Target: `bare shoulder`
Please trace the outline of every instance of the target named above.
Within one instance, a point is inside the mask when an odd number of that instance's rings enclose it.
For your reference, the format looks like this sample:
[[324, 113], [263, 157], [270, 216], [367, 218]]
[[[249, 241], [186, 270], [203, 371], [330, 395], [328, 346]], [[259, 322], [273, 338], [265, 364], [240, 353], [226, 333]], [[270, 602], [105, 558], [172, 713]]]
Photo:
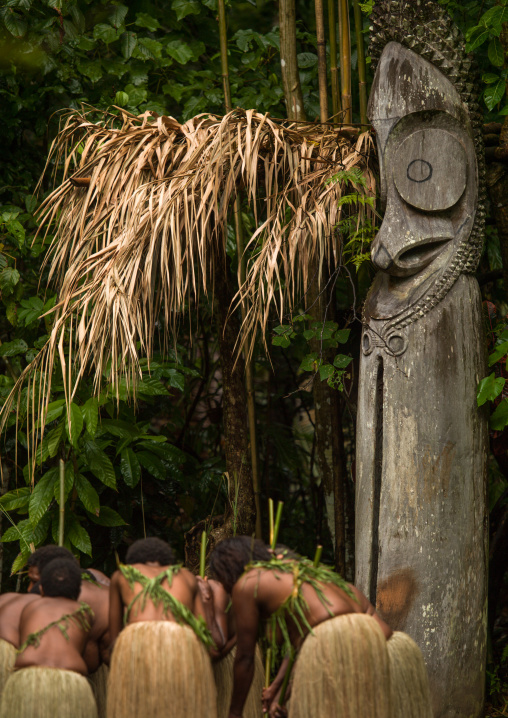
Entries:
[[241, 598], [244, 599], [248, 597], [254, 596], [258, 589], [262, 578], [265, 572], [260, 569], [252, 569], [240, 577], [234, 586], [232, 592], [232, 598], [237, 599]]
[[190, 571], [186, 568], [181, 568], [178, 572], [177, 576], [179, 576], [184, 579], [187, 585], [193, 590], [197, 590], [197, 585], [198, 587], [196, 576]]

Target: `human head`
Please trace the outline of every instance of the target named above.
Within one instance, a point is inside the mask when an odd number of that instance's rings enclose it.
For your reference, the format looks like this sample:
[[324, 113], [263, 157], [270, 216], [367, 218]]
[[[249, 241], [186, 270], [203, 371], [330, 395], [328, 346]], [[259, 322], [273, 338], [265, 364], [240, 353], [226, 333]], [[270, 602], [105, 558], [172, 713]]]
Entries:
[[283, 559], [290, 560], [296, 560], [300, 558], [299, 554], [294, 551], [287, 546], [283, 544], [277, 544], [274, 550], [268, 549], [273, 556], [278, 559], [283, 560]]
[[66, 548], [54, 545], [47, 545], [37, 549], [36, 551], [29, 556], [27, 563], [28, 571], [28, 575], [31, 584], [32, 584], [40, 580], [42, 571], [47, 564], [53, 560], [59, 558], [64, 558], [77, 562], [72, 553]]
[[156, 537], [149, 537], [149, 538], [137, 540], [130, 546], [127, 552], [125, 562], [126, 564], [145, 563], [159, 563], [161, 566], [174, 564], [175, 560], [173, 551], [168, 543]]
[[64, 558], [56, 558], [48, 563], [41, 571], [41, 595], [48, 597], [61, 597], [73, 600], [77, 600], [79, 596], [81, 588], [81, 570], [78, 564], [74, 559]]
[[271, 561], [272, 555], [262, 541], [246, 536], [224, 539], [216, 547], [210, 556], [210, 570], [211, 576], [221, 582], [226, 590], [231, 593], [234, 585], [244, 572], [246, 565], [253, 561]]

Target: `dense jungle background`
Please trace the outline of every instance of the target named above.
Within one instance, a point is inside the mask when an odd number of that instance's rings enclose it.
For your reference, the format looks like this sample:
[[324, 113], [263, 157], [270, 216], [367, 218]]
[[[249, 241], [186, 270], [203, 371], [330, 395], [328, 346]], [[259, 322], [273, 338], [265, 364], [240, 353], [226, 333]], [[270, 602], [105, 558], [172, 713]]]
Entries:
[[[285, 0], [232, 0], [226, 4], [227, 44], [231, 98], [225, 101], [218, 0], [131, 0], [127, 5], [100, 0], [7, 0], [0, 7], [0, 299], [0, 395], [5, 400], [19, 376], [47, 339], [56, 292], [47, 282], [49, 266], [42, 263], [53, 234], [38, 234], [37, 207], [53, 187], [50, 170], [35, 191], [59, 124], [59, 111], [68, 108], [167, 114], [182, 122], [203, 112], [222, 116], [228, 106], [267, 112], [273, 117], [317, 122], [323, 113], [316, 6], [324, 19], [329, 114], [353, 127], [365, 122], [363, 103], [370, 84], [368, 45], [370, 2], [306, 3], [296, 0], [296, 54], [304, 108], [297, 119], [288, 112], [281, 70], [279, 11], [292, 5]], [[108, 381], [110, 367], [105, 366], [103, 388], [97, 397], [92, 374], [84, 378], [66, 416], [61, 362], [56, 364], [46, 429], [32, 476], [27, 455], [26, 388], [21, 398], [18, 420], [12, 411], [2, 436], [0, 580], [2, 590], [24, 587], [23, 567], [32, 548], [58, 539], [59, 459], [65, 460], [65, 540], [85, 565], [111, 572], [131, 541], [146, 534], [164, 537], [192, 563], [201, 531], [221, 526], [231, 515], [234, 530], [244, 488], [226, 465], [227, 442], [236, 441], [223, 422], [224, 340], [234, 344], [236, 333], [225, 334], [219, 304], [235, 294], [240, 274], [238, 232], [248, 239], [256, 229], [253, 212], [245, 200], [235, 218], [232, 207], [226, 245], [228, 274], [222, 281], [228, 289], [201, 295], [178, 322], [178, 333], [165, 353], [161, 337], [149, 369], [145, 359], [136, 404], [123, 386], [117, 403]], [[335, 227], [343, 246], [342, 261], [330, 270], [332, 281], [301, 296], [299, 310], [281, 320], [274, 315], [265, 338], [258, 335], [248, 367], [247, 391], [239, 401], [243, 413], [250, 397], [248, 456], [251, 507], [258, 504], [257, 525], [253, 513], [237, 520], [268, 538], [267, 498], [284, 501], [280, 538], [285, 543], [310, 556], [321, 542], [325, 558], [352, 579], [354, 572], [354, 451], [361, 306], [373, 276], [368, 251], [376, 226], [367, 223], [358, 231], [353, 200], [347, 220]], [[485, 308], [485, 334], [491, 374], [479, 385], [478, 404], [491, 404], [490, 507], [490, 694], [499, 716], [508, 685], [508, 407], [507, 386], [508, 314], [508, 2], [492, 0], [461, 2], [441, 0], [465, 33], [480, 68], [490, 210], [484, 252], [478, 272]], [[352, 117], [347, 116], [344, 81], [351, 73]], [[331, 94], [341, 72], [341, 91]]]

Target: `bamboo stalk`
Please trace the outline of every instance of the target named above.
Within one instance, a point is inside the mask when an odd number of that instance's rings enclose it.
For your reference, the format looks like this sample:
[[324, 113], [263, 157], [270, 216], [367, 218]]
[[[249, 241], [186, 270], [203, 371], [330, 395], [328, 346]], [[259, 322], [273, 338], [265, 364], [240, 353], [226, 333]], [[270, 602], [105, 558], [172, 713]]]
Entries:
[[270, 546], [274, 545], [273, 544], [274, 530], [274, 506], [273, 499], [269, 498], [268, 505], [269, 503], [269, 538]]
[[265, 666], [265, 688], [268, 688], [270, 684], [271, 664], [271, 648], [268, 648], [266, 653]]
[[343, 117], [342, 119], [343, 123], [348, 124], [352, 122], [352, 105], [351, 82], [351, 53], [350, 30], [348, 0], [338, 0], [339, 26], [340, 70], [341, 68], [341, 88]]
[[231, 92], [229, 78], [229, 73], [227, 47], [227, 29], [225, 9], [225, 0], [218, 0], [218, 12], [219, 28], [220, 44], [221, 66], [226, 112], [229, 112], [232, 108]]
[[306, 119], [305, 114], [297, 61], [296, 42], [296, 23], [295, 0], [279, 0], [279, 20], [280, 42], [281, 72], [288, 119], [300, 121]]
[[60, 460], [59, 467], [60, 493], [59, 520], [59, 534], [58, 545], [63, 547], [64, 543], [64, 532], [65, 510], [65, 464], [63, 460]]
[[279, 531], [282, 513], [283, 506], [283, 502], [279, 501], [278, 504], [273, 535], [271, 547], [274, 551], [277, 544], [278, 535]]
[[318, 545], [316, 549], [314, 560], [314, 567], [318, 567], [320, 562], [322, 553], [323, 547], [322, 545]]
[[206, 531], [203, 531], [201, 536], [200, 557], [200, 577], [203, 578], [205, 577], [206, 553], [207, 543], [207, 538]]
[[[244, 352], [245, 364], [245, 378], [247, 398], [247, 406], [252, 478], [256, 515], [255, 536], [261, 540], [261, 517], [259, 471], [257, 457], [256, 419], [253, 368], [253, 361]], [[225, 0], [219, 0], [218, 4], [219, 16], [219, 26], [221, 63], [226, 113], [232, 109], [231, 90], [230, 86], [227, 47], [227, 29], [225, 9]], [[240, 289], [244, 283], [246, 275], [246, 260], [244, 254], [243, 227], [241, 216], [241, 199], [237, 196], [234, 202], [234, 216], [238, 261], [238, 284]], [[241, 304], [242, 321], [246, 320], [247, 309], [243, 300]]]
[[332, 114], [335, 125], [338, 121], [338, 116], [341, 110], [340, 101], [339, 73], [337, 61], [337, 42], [336, 27], [335, 0], [328, 0], [329, 39], [330, 53], [330, 66], [331, 84], [332, 106]]
[[289, 682], [290, 676], [294, 662], [296, 653], [294, 650], [292, 650], [289, 657], [289, 660], [282, 686], [279, 699], [279, 705], [282, 706], [284, 705], [285, 698]]
[[320, 121], [323, 123], [327, 122], [329, 116], [327, 90], [326, 45], [323, 6], [323, 0], [315, 0], [316, 31], [318, 62], [318, 79], [319, 89], [320, 111]]
[[368, 127], [367, 110], [367, 95], [366, 70], [365, 49], [363, 31], [363, 22], [361, 9], [359, 5], [359, 0], [353, 0], [354, 6], [354, 13], [355, 27], [357, 46], [357, 52], [359, 83], [360, 117], [361, 125]]

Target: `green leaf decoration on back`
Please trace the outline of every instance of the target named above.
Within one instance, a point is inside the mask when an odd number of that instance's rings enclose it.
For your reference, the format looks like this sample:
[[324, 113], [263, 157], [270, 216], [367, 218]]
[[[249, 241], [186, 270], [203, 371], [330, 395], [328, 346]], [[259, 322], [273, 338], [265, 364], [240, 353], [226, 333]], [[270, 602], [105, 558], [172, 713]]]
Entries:
[[182, 625], [186, 625], [193, 630], [196, 635], [206, 647], [215, 647], [214, 642], [203, 618], [195, 616], [188, 608], [165, 589], [162, 585], [163, 581], [167, 579], [170, 588], [173, 578], [182, 568], [182, 564], [175, 564], [151, 579], [141, 573], [138, 569], [131, 565], [120, 564], [119, 569], [132, 590], [136, 582], [142, 586], [142, 591], [133, 598], [126, 610], [123, 623], [127, 624], [134, 604], [141, 600], [141, 611], [145, 609], [147, 600], [151, 600], [156, 607], [162, 604], [164, 615], [172, 614], [176, 622]]
[[[329, 606], [329, 602], [323, 592], [323, 584], [331, 584], [342, 590], [353, 600], [358, 601], [348, 583], [337, 573], [327, 566], [322, 564], [315, 566], [313, 562], [306, 558], [296, 559], [280, 559], [274, 558], [269, 561], [250, 562], [245, 568], [245, 572], [258, 569], [286, 574], [292, 574], [294, 585], [292, 593], [270, 617], [268, 622], [269, 628], [269, 639], [273, 667], [277, 655], [285, 656], [294, 652], [294, 647], [291, 642], [288, 626], [288, 618], [293, 621], [301, 637], [305, 637], [306, 633], [313, 633], [312, 627], [309, 623], [307, 616], [309, 609], [308, 604], [302, 593], [302, 584], [309, 584], [314, 590], [318, 598], [331, 617], [335, 616]], [[277, 645], [277, 630], [282, 637], [282, 646]]]

